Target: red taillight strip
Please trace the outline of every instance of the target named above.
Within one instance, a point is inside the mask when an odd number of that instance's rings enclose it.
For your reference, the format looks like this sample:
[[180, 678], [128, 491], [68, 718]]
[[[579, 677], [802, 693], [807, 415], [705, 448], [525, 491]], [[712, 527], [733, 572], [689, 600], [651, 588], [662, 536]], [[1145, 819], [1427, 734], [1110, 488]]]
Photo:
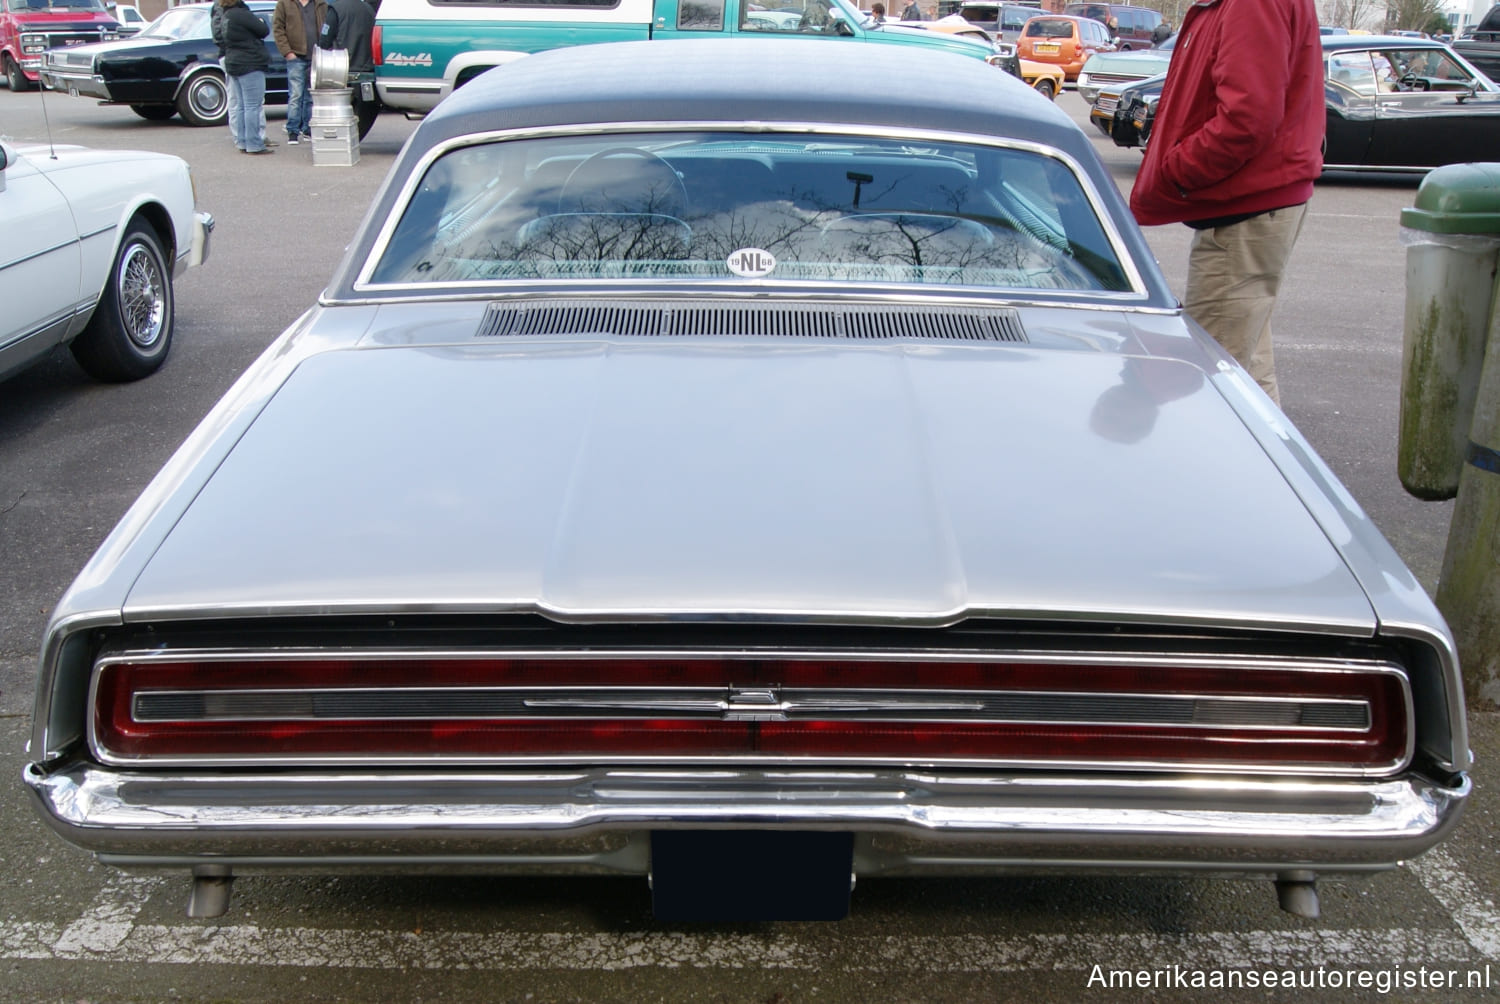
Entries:
[[590, 688], [342, 688], [167, 690], [136, 690], [130, 695], [129, 719], [136, 724], [236, 722], [374, 720], [484, 720], [540, 718], [593, 719], [656, 718], [740, 721], [960, 721], [998, 723], [1125, 724], [1213, 728], [1366, 731], [1371, 721], [1369, 700], [1155, 694], [877, 689], [730, 688]]
[[665, 654], [580, 657], [574, 653], [427, 657], [399, 655], [357, 657], [121, 656], [102, 659], [94, 680], [93, 746], [106, 762], [249, 762], [459, 759], [468, 762], [577, 759], [646, 762], [708, 756], [801, 761], [1088, 763], [1104, 768], [1156, 764], [1182, 769], [1285, 769], [1361, 773], [1391, 772], [1409, 760], [1411, 708], [1404, 674], [1385, 663], [1210, 663], [1166, 657], [1130, 666], [1108, 656], [1032, 657], [763, 657]]

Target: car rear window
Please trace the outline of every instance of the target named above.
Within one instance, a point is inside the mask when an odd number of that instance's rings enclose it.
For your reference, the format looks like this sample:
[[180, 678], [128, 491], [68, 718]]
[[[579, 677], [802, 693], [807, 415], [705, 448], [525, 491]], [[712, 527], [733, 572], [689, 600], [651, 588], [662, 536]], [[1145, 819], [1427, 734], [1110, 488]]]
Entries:
[[1022, 7], [1004, 7], [1000, 15], [1002, 29], [1008, 31], [1020, 31], [1024, 26], [1027, 20], [1034, 15], [1034, 8]]
[[1025, 36], [1031, 38], [1057, 38], [1062, 39], [1073, 38], [1075, 22], [1064, 20], [1033, 18], [1025, 26]]
[[1091, 18], [1106, 23], [1111, 15], [1111, 7], [1104, 4], [1070, 4], [1065, 8], [1065, 12], [1070, 15]]
[[1095, 202], [1067, 162], [1032, 149], [855, 136], [668, 132], [516, 139], [459, 147], [435, 159], [415, 188], [363, 285], [463, 284], [545, 280], [699, 280], [933, 284], [1028, 289], [1124, 291], [1130, 287]]
[[157, 38], [174, 40], [197, 39], [205, 39], [211, 37], [211, 21], [208, 7], [193, 7], [183, 6], [169, 9], [144, 29], [137, 37], [142, 38]]

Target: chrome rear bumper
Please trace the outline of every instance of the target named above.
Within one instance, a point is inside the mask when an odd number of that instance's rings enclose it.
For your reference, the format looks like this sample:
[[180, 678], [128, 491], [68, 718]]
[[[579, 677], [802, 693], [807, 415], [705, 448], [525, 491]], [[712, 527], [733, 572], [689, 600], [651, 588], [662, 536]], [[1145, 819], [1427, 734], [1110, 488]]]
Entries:
[[972, 774], [890, 770], [605, 769], [516, 771], [173, 775], [108, 770], [80, 763], [47, 773], [33, 763], [24, 777], [44, 818], [64, 838], [116, 864], [179, 867], [213, 865], [244, 869], [375, 866], [396, 871], [427, 866], [502, 870], [643, 873], [650, 867], [639, 838], [653, 829], [714, 827], [846, 830], [857, 832], [857, 874], [975, 873], [1046, 869], [1117, 869], [1262, 872], [1293, 867], [1333, 871], [1374, 871], [1418, 854], [1440, 840], [1457, 821], [1470, 788], [1467, 778], [1453, 789], [1418, 780], [1161, 779]]
[[49, 90], [64, 91], [73, 96], [83, 96], [92, 97], [105, 101], [111, 101], [111, 95], [102, 78], [86, 70], [73, 71], [56, 69], [41, 63], [36, 69], [40, 79]]

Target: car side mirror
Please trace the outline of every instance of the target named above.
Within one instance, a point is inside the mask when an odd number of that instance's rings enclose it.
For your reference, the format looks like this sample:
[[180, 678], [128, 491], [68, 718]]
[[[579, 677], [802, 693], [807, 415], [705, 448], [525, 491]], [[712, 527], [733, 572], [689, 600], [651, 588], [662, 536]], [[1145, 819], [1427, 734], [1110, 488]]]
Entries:
[[1479, 84], [1477, 80], [1470, 80], [1466, 89], [1456, 94], [1455, 99], [1458, 104], [1462, 104], [1469, 99], [1476, 98], [1479, 91]]
[[835, 33], [842, 36], [854, 36], [854, 29], [846, 22], [841, 19], [835, 22]]

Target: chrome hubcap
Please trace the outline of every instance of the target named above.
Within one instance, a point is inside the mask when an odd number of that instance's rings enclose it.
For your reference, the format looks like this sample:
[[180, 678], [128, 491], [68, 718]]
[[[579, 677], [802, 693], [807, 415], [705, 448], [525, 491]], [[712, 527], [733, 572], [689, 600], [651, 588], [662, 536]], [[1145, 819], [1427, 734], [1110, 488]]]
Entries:
[[166, 290], [164, 278], [156, 260], [145, 246], [137, 244], [131, 246], [121, 263], [118, 276], [118, 299], [122, 321], [127, 334], [133, 343], [147, 350], [156, 344], [163, 334], [166, 311]]
[[204, 117], [214, 117], [222, 111], [226, 102], [226, 92], [216, 81], [208, 80], [194, 87], [191, 98], [193, 103]]

